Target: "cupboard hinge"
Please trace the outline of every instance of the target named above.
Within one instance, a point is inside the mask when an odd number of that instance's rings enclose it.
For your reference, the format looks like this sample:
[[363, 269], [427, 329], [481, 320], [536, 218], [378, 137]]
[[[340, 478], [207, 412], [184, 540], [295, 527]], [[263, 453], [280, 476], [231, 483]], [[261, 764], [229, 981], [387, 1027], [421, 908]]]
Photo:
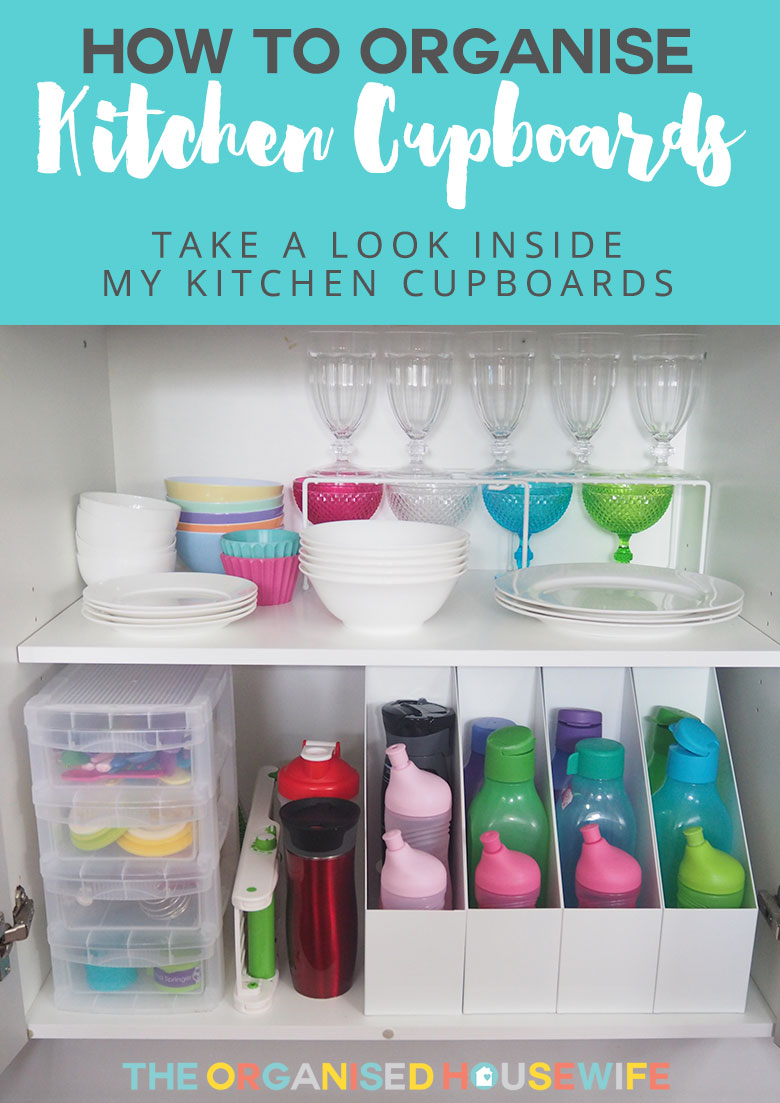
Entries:
[[28, 937], [34, 913], [34, 902], [27, 895], [23, 887], [19, 885], [16, 889], [12, 923], [6, 922], [4, 914], [0, 911], [0, 982], [10, 971], [10, 954], [14, 944]]
[[758, 905], [761, 913], [769, 925], [776, 940], [780, 941], [780, 888], [778, 888], [777, 893], [773, 894], [766, 890], [759, 890], [758, 895]]

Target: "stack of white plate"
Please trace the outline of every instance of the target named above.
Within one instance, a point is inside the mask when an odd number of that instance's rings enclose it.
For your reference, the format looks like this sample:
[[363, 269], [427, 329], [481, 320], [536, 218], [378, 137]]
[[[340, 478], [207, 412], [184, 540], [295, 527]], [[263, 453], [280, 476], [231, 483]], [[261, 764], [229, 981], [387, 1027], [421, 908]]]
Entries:
[[180, 511], [179, 505], [149, 497], [111, 492], [83, 492], [79, 497], [76, 525], [77, 560], [80, 573], [85, 583], [92, 584], [115, 578], [174, 570], [176, 561], [175, 533]]
[[453, 527], [428, 523], [350, 520], [311, 525], [301, 535], [299, 569], [310, 581], [326, 608], [348, 626], [364, 631], [381, 632], [402, 632], [417, 628], [437, 612], [448, 598], [457, 580], [467, 567], [469, 536], [463, 531]]
[[682, 570], [626, 564], [567, 564], [529, 567], [498, 576], [495, 583], [495, 596], [498, 603], [510, 611], [538, 618], [566, 623], [638, 628], [684, 628], [730, 620], [741, 613], [744, 592], [731, 582], [711, 576]]
[[257, 602], [257, 585], [253, 582], [232, 575], [183, 574], [153, 574], [111, 580], [87, 586], [84, 591], [82, 611], [85, 618], [93, 622], [133, 632], [141, 632], [168, 636], [215, 629], [241, 619], [255, 610]]

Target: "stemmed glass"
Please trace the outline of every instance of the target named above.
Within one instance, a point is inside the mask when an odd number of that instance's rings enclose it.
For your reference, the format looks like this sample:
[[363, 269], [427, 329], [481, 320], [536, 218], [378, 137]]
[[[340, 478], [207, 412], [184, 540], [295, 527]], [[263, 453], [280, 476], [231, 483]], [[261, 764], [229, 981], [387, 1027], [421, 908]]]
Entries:
[[387, 372], [387, 391], [393, 413], [398, 423], [409, 439], [408, 450], [410, 459], [408, 469], [410, 474], [425, 471], [425, 456], [428, 450], [427, 437], [442, 412], [450, 392], [452, 375], [453, 337], [451, 333], [395, 331], [388, 334], [386, 344]]
[[[331, 446], [334, 456], [333, 464], [314, 470], [311, 475], [330, 475], [339, 481], [309, 483], [307, 498], [307, 515], [310, 522], [369, 518], [375, 513], [382, 499], [382, 484], [350, 482], [348, 478], [365, 473], [357, 470], [349, 459], [353, 450], [352, 437], [364, 418], [371, 391], [372, 371], [376, 353], [376, 335], [367, 331], [312, 330], [308, 335], [308, 385], [316, 410], [335, 437]], [[293, 493], [298, 507], [303, 511], [303, 485], [306, 475], [294, 480]]]
[[339, 473], [355, 471], [350, 459], [353, 450], [352, 437], [363, 420], [370, 394], [373, 364], [376, 356], [375, 334], [362, 331], [311, 331], [308, 336], [308, 384], [317, 412], [335, 437], [331, 447], [336, 462], [331, 466], [322, 469], [317, 473]]
[[510, 450], [509, 441], [516, 428], [526, 403], [530, 388], [536, 345], [536, 332], [523, 330], [476, 331], [468, 335], [472, 393], [477, 410], [484, 425], [493, 438], [492, 449], [495, 469], [506, 469]]
[[454, 484], [450, 473], [433, 471], [426, 465], [427, 437], [443, 411], [451, 388], [453, 349], [453, 334], [440, 331], [391, 331], [387, 336], [386, 348], [388, 397], [395, 418], [409, 439], [408, 448], [410, 460], [408, 466], [395, 474], [403, 476], [403, 482], [389, 484], [387, 490], [388, 500], [393, 513], [400, 519], [456, 525], [461, 523], [472, 509], [476, 488]]
[[553, 356], [555, 360], [553, 387], [559, 414], [574, 439], [575, 471], [587, 470], [592, 449], [592, 438], [601, 426], [615, 385], [622, 342], [620, 333], [604, 332], [569, 332], [556, 334], [553, 341]]
[[703, 339], [698, 334], [684, 333], [639, 334], [633, 341], [633, 359], [635, 367], [635, 394], [641, 419], [654, 440], [650, 451], [655, 460], [654, 471], [659, 474], [668, 474], [670, 456], [673, 450], [671, 442], [687, 422], [696, 399], [700, 384], [702, 364], [706, 356]]
[[[529, 394], [536, 343], [536, 332], [520, 330], [478, 331], [469, 335], [472, 392], [477, 410], [483, 423], [493, 437], [493, 466], [485, 473], [491, 480], [482, 487], [483, 502], [492, 519], [519, 538], [515, 558], [518, 569], [523, 565], [523, 533], [525, 509], [525, 485], [506, 485], [506, 479], [528, 474], [509, 469], [510, 438], [517, 426]], [[528, 536], [549, 528], [562, 517], [571, 500], [572, 486], [538, 482], [530, 482]], [[534, 557], [529, 544], [526, 554], [528, 564]]]

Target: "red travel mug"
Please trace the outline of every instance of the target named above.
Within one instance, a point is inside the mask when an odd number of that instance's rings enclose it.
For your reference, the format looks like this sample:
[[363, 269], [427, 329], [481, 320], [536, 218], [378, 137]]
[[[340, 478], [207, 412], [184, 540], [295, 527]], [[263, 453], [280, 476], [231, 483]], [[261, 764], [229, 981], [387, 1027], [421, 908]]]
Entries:
[[293, 985], [300, 994], [314, 998], [331, 998], [345, 993], [352, 985], [357, 953], [357, 906], [354, 870], [354, 855], [359, 809], [355, 802], [334, 798], [308, 798], [289, 802], [280, 807], [287, 877], [286, 927], [288, 958]]

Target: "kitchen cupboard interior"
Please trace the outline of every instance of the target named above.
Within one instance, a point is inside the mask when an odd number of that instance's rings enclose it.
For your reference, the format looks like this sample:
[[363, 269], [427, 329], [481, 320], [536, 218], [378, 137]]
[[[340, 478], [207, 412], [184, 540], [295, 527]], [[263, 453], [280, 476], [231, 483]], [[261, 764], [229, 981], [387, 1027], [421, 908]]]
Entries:
[[[741, 585], [747, 595], [740, 619], [646, 639], [567, 632], [500, 610], [491, 599], [491, 570], [505, 567], [509, 539], [478, 506], [467, 523], [474, 547], [471, 570], [438, 616], [409, 638], [359, 636], [328, 615], [311, 591], [297, 594], [291, 606], [264, 609], [220, 632], [181, 643], [138, 643], [82, 619], [77, 601], [83, 587], [76, 568], [73, 523], [78, 491], [103, 488], [163, 497], [162, 477], [186, 471], [255, 475], [285, 482], [328, 460], [328, 438], [305, 391], [305, 331], [269, 328], [5, 328], [0, 339], [1, 457], [3, 492], [0, 691], [4, 720], [0, 807], [8, 873], [2, 904], [18, 882], [43, 904], [22, 705], [62, 662], [217, 663], [234, 667], [240, 800], [248, 807], [258, 766], [291, 758], [305, 735], [341, 740], [345, 758], [362, 762], [366, 667], [571, 668], [717, 668], [756, 887], [776, 891], [780, 878], [780, 819], [775, 812], [780, 772], [780, 580], [776, 565], [780, 526], [777, 489], [780, 328], [711, 328], [703, 391], [677, 446], [675, 460], [712, 483], [712, 500], [705, 570]], [[745, 1013], [364, 1015], [361, 977], [347, 995], [325, 1004], [298, 996], [288, 984], [279, 984], [271, 1010], [258, 1019], [233, 1011], [228, 977], [224, 1001], [213, 1013], [144, 1017], [66, 1013], [53, 1006], [42, 905], [28, 941], [14, 949], [29, 1033], [40, 1038], [477, 1038], [770, 1037], [780, 1012], [780, 945], [759, 916], [751, 988]], [[513, 441], [513, 461], [520, 467], [565, 470], [569, 463], [567, 434], [555, 418], [549, 384], [549, 334], [542, 329], [531, 397]], [[465, 356], [457, 355], [451, 400], [430, 440], [432, 466], [480, 468], [490, 463], [490, 439], [478, 420], [467, 385]], [[630, 362], [625, 362], [604, 425], [595, 439], [594, 468], [638, 471], [647, 466], [647, 437], [631, 407]], [[537, 562], [606, 561], [614, 539], [588, 522], [575, 502], [562, 523], [534, 538]], [[370, 410], [355, 439], [357, 464], [387, 468], [405, 463], [405, 439], [390, 414], [378, 366]], [[631, 540], [638, 561], [666, 563], [670, 542], [683, 559], [698, 554], [684, 522], [674, 531], [664, 524]], [[297, 515], [287, 500], [287, 521]]]

